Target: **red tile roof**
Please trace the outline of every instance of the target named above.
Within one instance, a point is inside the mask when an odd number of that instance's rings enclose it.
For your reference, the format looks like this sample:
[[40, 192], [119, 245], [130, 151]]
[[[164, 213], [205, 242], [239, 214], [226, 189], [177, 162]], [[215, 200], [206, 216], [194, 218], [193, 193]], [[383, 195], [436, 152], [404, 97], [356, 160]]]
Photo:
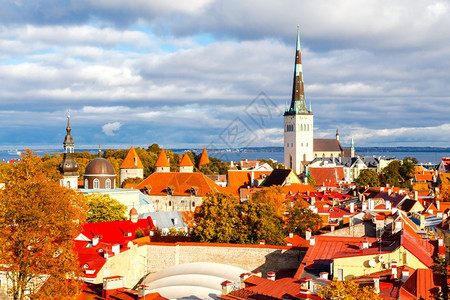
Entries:
[[400, 290], [400, 299], [421, 299], [419, 298], [428, 299], [433, 299], [433, 295], [438, 291], [441, 284], [440, 278], [434, 274], [431, 269], [418, 269], [413, 272], [402, 286]]
[[135, 187], [140, 190], [146, 187], [152, 187], [149, 191], [149, 195], [167, 195], [166, 189], [170, 186], [174, 186], [173, 196], [187, 196], [191, 195], [191, 188], [195, 187], [198, 188], [196, 196], [203, 197], [210, 191], [218, 192], [223, 189], [202, 173], [195, 172], [191, 173], [167, 172], [156, 172], [153, 173], [139, 184]]
[[120, 169], [143, 169], [143, 165], [134, 147], [131, 147], [125, 158], [120, 166]]
[[155, 164], [155, 167], [170, 167], [170, 165], [166, 155], [164, 149], [161, 149], [161, 151]]
[[187, 153], [185, 153], [182, 158], [179, 164], [180, 167], [187, 167], [194, 166], [192, 162]]
[[344, 171], [342, 166], [338, 167], [311, 167], [309, 168], [310, 174], [314, 177], [316, 184], [316, 185], [321, 186], [330, 183], [334, 185], [338, 184], [340, 182], [345, 180]]
[[199, 162], [199, 166], [202, 166], [208, 164], [210, 162], [209, 159], [206, 148], [203, 148], [203, 149]]

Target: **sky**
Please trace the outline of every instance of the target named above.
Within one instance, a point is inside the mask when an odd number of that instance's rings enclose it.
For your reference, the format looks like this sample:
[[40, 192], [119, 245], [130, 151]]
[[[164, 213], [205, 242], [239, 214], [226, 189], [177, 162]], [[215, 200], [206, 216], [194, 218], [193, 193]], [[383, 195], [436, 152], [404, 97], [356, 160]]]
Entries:
[[450, 117], [450, 1], [435, 0], [343, 0], [287, 1], [143, 0], [126, 1], [118, 0], [0, 0], [0, 148], [23, 147], [36, 148], [49, 146], [62, 147], [69, 108], [71, 126], [76, 148], [95, 146], [126, 148], [132, 145], [144, 147], [156, 143], [166, 148], [200, 147], [215, 148], [234, 148], [268, 146], [283, 146], [283, 111], [291, 98], [297, 26], [300, 31], [306, 101], [314, 113], [314, 130], [316, 138], [333, 138], [338, 127], [342, 146], [348, 147], [352, 137], [356, 146], [422, 146], [449, 147]]

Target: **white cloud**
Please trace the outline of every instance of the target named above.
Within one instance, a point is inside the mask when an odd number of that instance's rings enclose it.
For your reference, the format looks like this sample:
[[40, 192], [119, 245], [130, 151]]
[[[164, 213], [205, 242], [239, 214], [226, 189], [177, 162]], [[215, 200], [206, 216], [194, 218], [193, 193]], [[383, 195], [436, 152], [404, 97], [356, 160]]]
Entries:
[[122, 124], [119, 122], [111, 122], [113, 123], [108, 123], [102, 126], [102, 131], [108, 136], [114, 136], [119, 129], [121, 128]]

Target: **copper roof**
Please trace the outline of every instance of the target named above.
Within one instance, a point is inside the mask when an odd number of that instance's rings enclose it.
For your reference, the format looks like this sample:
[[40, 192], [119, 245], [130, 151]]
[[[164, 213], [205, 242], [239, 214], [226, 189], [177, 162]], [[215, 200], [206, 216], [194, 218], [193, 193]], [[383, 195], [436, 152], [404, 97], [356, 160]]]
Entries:
[[316, 152], [334, 152], [338, 151], [342, 152], [344, 150], [343, 149], [340, 143], [337, 139], [314, 139], [313, 144], [313, 150]]
[[87, 166], [85, 170], [85, 175], [109, 175], [114, 176], [116, 175], [113, 167], [111, 163], [106, 159], [98, 157], [91, 161]]

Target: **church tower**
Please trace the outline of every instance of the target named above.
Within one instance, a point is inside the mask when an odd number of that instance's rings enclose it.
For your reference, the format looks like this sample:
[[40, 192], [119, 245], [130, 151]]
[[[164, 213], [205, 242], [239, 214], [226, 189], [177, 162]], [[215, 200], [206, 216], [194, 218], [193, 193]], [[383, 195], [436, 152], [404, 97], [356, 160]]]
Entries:
[[60, 185], [74, 189], [78, 189], [78, 177], [79, 177], [77, 172], [79, 167], [77, 163], [74, 158], [74, 143], [73, 138], [71, 134], [70, 119], [70, 110], [68, 113], [68, 121], [66, 130], [67, 132], [63, 144], [64, 148], [64, 152], [63, 159], [59, 166], [60, 174], [62, 175], [62, 179], [60, 181]]
[[307, 108], [305, 100], [302, 68], [299, 29], [297, 27], [297, 36], [296, 51], [292, 97], [290, 107], [285, 109], [284, 118], [284, 164], [287, 168], [291, 168], [299, 175], [303, 170], [302, 161], [310, 161], [314, 159], [313, 140], [313, 115], [312, 110]]

